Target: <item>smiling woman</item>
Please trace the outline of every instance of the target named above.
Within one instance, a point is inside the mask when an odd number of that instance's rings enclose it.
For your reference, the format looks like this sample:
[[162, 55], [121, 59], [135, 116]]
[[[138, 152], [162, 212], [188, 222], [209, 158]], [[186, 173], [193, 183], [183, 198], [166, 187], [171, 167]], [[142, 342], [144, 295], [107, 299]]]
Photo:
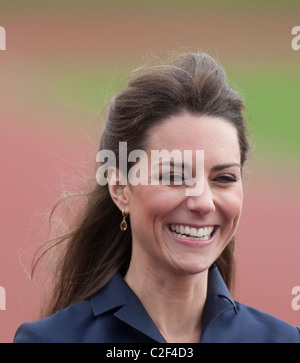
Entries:
[[[205, 151], [203, 177], [204, 175], [204, 186], [201, 194], [187, 197], [185, 189], [187, 185], [166, 184], [145, 186], [139, 185], [135, 187], [127, 186], [120, 193], [120, 185], [110, 186], [110, 192], [113, 199], [120, 209], [124, 208], [130, 216], [132, 231], [132, 244], [133, 250], [129, 269], [125, 278], [136, 280], [136, 276], [142, 276], [142, 272], [153, 270], [150, 276], [159, 276], [161, 280], [157, 286], [162, 286], [162, 281], [178, 280], [178, 275], [192, 276], [199, 282], [199, 273], [207, 270], [215, 262], [234, 235], [242, 208], [242, 185], [240, 175], [240, 152], [236, 129], [227, 120], [210, 116], [198, 116], [185, 112], [171, 117], [168, 121], [155, 126], [148, 134], [147, 151], [166, 148], [171, 151], [177, 147], [182, 153], [189, 148], [196, 152], [197, 148]], [[199, 240], [192, 240], [190, 234], [192, 228], [207, 232], [212, 226], [214, 233], [207, 235]], [[185, 232], [178, 236], [170, 232], [170, 225], [178, 225], [184, 227]], [[174, 167], [170, 171], [172, 175], [183, 175], [182, 168]], [[217, 165], [221, 164], [228, 167], [221, 170], [215, 170]], [[196, 170], [196, 159], [192, 166], [192, 170]], [[229, 178], [224, 182], [225, 177]]]
[[[167, 61], [134, 71], [127, 87], [116, 95], [111, 102], [100, 144], [100, 151], [107, 150], [113, 154], [115, 163], [107, 167], [107, 183], [95, 183], [86, 207], [79, 219], [79, 225], [68, 234], [57, 239], [56, 244], [65, 243], [64, 251], [57, 266], [55, 287], [46, 314], [47, 318], [21, 325], [16, 334], [15, 342], [243, 342], [300, 342], [299, 330], [275, 318], [233, 300], [230, 293], [234, 272], [234, 236], [238, 226], [243, 204], [242, 176], [249, 149], [249, 145], [242, 112], [244, 106], [239, 94], [228, 86], [223, 68], [213, 59], [205, 53], [185, 53], [172, 56]], [[135, 150], [142, 150], [148, 164], [153, 150], [165, 150], [170, 157], [175, 149], [182, 155], [188, 150], [194, 157], [199, 151], [203, 152], [201, 175], [201, 193], [187, 193], [199, 176], [195, 156], [188, 164], [164, 159], [153, 169], [149, 164], [147, 178], [156, 183], [131, 183], [128, 176], [138, 160], [129, 161], [128, 155]], [[126, 156], [119, 152], [119, 142], [126, 142]], [[166, 162], [170, 165], [167, 171], [163, 167]], [[126, 158], [126, 168], [120, 166]]]

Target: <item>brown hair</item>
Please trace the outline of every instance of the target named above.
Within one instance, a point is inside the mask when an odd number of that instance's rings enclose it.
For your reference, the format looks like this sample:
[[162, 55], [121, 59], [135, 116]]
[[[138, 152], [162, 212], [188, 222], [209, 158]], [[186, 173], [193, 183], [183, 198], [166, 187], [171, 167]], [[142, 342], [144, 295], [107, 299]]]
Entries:
[[[205, 53], [196, 53], [188, 52], [177, 55], [172, 54], [167, 61], [157, 63], [134, 71], [126, 88], [122, 90], [114, 97], [109, 106], [106, 123], [101, 137], [100, 150], [106, 149], [111, 150], [115, 153], [117, 162], [119, 158], [119, 141], [127, 142], [127, 149], [128, 155], [132, 150], [144, 149], [147, 138], [147, 133], [153, 126], [174, 115], [187, 111], [193, 114], [218, 116], [226, 119], [236, 127], [241, 154], [241, 166], [245, 163], [249, 147], [245, 125], [242, 113], [244, 106], [240, 95], [228, 86], [224, 71], [218, 62]], [[101, 186], [96, 183], [93, 189], [88, 195], [87, 204], [80, 216], [77, 227], [66, 235], [57, 239], [56, 243], [67, 242], [61, 259], [56, 271], [57, 277], [50, 303], [44, 315], [49, 315], [74, 303], [88, 298], [107, 283], [116, 271], [120, 270], [124, 275], [127, 271], [131, 256], [131, 236], [130, 219], [125, 233], [120, 230], [121, 213], [110, 196], [107, 185]], [[232, 239], [215, 263], [218, 267], [226, 284], [230, 289], [234, 273], [234, 239]]]

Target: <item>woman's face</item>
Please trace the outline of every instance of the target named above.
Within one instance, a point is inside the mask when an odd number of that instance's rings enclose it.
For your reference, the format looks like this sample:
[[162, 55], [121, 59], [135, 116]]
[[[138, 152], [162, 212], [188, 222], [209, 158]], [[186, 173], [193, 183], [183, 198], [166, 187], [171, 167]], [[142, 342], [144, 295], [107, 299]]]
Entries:
[[[147, 144], [147, 150], [149, 170], [152, 166], [152, 181], [158, 179], [157, 185], [150, 185], [150, 174], [148, 185], [129, 185], [125, 187], [128, 199], [128, 205], [126, 209], [130, 214], [133, 247], [132, 262], [140, 264], [145, 268], [154, 270], [158, 272], [164, 270], [174, 274], [196, 274], [206, 270], [218, 257], [234, 235], [238, 225], [242, 207], [243, 195], [240, 162], [240, 152], [236, 128], [223, 118], [208, 116], [198, 116], [187, 113], [182, 113], [171, 118], [154, 127], [148, 135]], [[151, 165], [151, 150], [164, 150], [180, 150], [183, 156], [185, 150], [192, 150], [192, 162], [190, 166], [192, 174], [183, 170], [182, 165], [172, 165], [169, 172], [165, 172], [162, 167]], [[187, 191], [196, 186], [187, 186], [183, 180], [184, 173], [188, 176], [198, 177], [201, 181], [203, 187], [197, 195], [188, 195]], [[196, 150], [204, 150], [204, 164], [199, 173], [197, 169]], [[161, 180], [171, 180], [169, 184], [164, 185]], [[172, 180], [181, 181], [180, 185], [176, 185]], [[153, 168], [160, 172], [154, 176]], [[159, 160], [164, 164], [166, 160]]]

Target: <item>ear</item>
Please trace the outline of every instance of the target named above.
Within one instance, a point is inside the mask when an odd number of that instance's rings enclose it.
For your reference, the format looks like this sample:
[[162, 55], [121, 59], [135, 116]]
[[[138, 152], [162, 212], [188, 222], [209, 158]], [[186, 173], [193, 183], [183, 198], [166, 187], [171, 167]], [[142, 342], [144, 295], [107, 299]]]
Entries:
[[125, 213], [128, 214], [130, 213], [129, 203], [130, 199], [130, 192], [129, 187], [127, 184], [127, 179], [120, 173], [118, 169], [113, 168], [109, 168], [107, 171], [107, 175], [108, 187], [111, 198], [120, 210], [125, 209]]

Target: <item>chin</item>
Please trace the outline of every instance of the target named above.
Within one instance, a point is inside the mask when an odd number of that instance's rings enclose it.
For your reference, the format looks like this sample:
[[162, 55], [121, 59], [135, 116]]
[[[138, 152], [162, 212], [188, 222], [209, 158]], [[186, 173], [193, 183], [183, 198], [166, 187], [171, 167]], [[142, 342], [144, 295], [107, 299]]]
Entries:
[[181, 264], [183, 263], [177, 265], [176, 272], [180, 275], [193, 275], [200, 274], [208, 270], [211, 265], [213, 262], [210, 261], [199, 263], [199, 261], [198, 261], [194, 263], [190, 262], [185, 264]]

